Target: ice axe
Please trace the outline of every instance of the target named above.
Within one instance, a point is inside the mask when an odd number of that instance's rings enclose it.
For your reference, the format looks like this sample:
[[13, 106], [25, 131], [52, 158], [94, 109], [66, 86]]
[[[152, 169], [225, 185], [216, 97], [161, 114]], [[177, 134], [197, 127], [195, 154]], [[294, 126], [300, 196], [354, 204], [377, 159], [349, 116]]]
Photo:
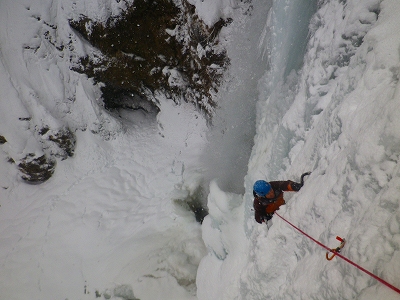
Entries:
[[301, 184], [303, 187], [304, 183], [304, 177], [307, 176], [308, 176], [312, 173], [310, 172], [305, 172], [307, 173], [303, 173], [301, 176]]

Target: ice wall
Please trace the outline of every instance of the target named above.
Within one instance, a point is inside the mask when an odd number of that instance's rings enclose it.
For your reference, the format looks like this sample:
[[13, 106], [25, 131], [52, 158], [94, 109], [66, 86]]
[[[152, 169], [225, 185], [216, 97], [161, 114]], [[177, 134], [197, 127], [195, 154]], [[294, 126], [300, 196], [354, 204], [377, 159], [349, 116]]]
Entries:
[[[245, 236], [239, 231], [233, 244], [239, 247], [248, 244], [236, 260], [242, 267], [235, 266], [235, 272], [229, 273], [223, 271], [235, 260], [232, 249], [226, 259], [220, 259], [217, 270], [212, 269], [212, 274], [218, 274], [208, 286], [208, 298], [199, 293], [200, 299], [208, 299], [215, 295], [222, 299], [398, 299], [398, 294], [347, 263], [338, 259], [329, 262], [325, 258], [325, 250], [277, 218], [273, 218], [269, 229], [253, 220], [251, 187], [256, 179], [263, 178], [270, 180], [288, 179], [297, 180], [302, 172], [313, 171], [300, 193], [286, 195], [287, 204], [279, 210], [281, 215], [324, 244], [332, 247], [337, 246], [336, 235], [347, 238], [347, 242], [342, 254], [395, 286], [399, 281], [398, 269], [399, 245], [399, 202], [396, 196], [400, 187], [399, 176], [399, 85], [398, 74], [400, 39], [396, 30], [400, 8], [398, 1], [319, 1], [317, 10], [310, 19], [308, 40], [301, 68], [286, 68], [287, 64], [299, 65], [283, 58], [289, 51], [284, 47], [275, 48], [270, 44], [263, 48], [270, 59], [269, 68], [259, 84], [260, 97], [257, 106], [257, 131], [245, 183], [246, 191], [243, 205]], [[274, 37], [273, 12], [268, 20], [268, 34]], [[286, 4], [281, 12], [290, 12], [290, 1], [277, 1], [273, 4]], [[218, 227], [224, 232], [228, 235], [229, 229]], [[197, 281], [200, 289], [202, 280], [198, 276]], [[210, 219], [218, 215], [210, 211]], [[199, 273], [204, 272], [201, 261]], [[232, 289], [237, 293], [233, 296], [229, 293]]]
[[[233, 21], [222, 33], [220, 39], [221, 44], [225, 46], [230, 60], [230, 65], [225, 75], [224, 82], [217, 94], [218, 107], [212, 119], [212, 126], [207, 136], [209, 143], [202, 157], [202, 164], [205, 168], [206, 184], [212, 180], [217, 179], [219, 185], [224, 191], [239, 193], [244, 193], [243, 179], [247, 171], [247, 166], [253, 144], [255, 129], [256, 104], [258, 97], [257, 82], [264, 72], [267, 64], [266, 57], [263, 57], [258, 46], [264, 28], [259, 26], [264, 23], [273, 1], [264, 1], [260, 4], [256, 1], [235, 6], [231, 6]], [[221, 1], [220, 5], [225, 2]]]

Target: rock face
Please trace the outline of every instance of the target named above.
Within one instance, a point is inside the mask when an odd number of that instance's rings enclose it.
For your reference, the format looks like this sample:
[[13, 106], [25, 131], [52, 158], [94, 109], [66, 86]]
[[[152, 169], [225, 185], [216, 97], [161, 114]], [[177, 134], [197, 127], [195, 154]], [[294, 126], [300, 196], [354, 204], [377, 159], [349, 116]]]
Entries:
[[110, 18], [105, 24], [94, 21], [83, 15], [80, 20], [70, 22], [71, 27], [93, 46], [93, 51], [86, 56], [81, 58], [74, 66], [74, 70], [86, 74], [98, 83], [102, 83], [103, 102], [106, 109], [122, 108], [137, 109], [142, 109], [146, 111], [158, 110], [156, 97], [157, 93], [163, 93], [176, 102], [183, 101], [191, 102], [209, 114], [216, 105], [211, 97], [217, 90], [225, 68], [229, 62], [225, 51], [218, 43], [218, 35], [223, 27], [230, 23], [230, 19], [217, 21], [210, 29], [195, 14], [195, 8], [185, 0], [174, 1], [168, 0], [150, 1], [137, 1], [122, 14], [116, 18]]
[[74, 133], [68, 128], [64, 128], [56, 130], [52, 130], [48, 127], [44, 127], [38, 132], [42, 142], [44, 149], [50, 149], [51, 155], [57, 157], [61, 157], [63, 160], [73, 156], [74, 154], [76, 143], [76, 138]]
[[63, 160], [73, 156], [76, 143], [76, 136], [67, 128], [55, 130], [52, 130], [47, 127], [40, 129], [39, 134], [42, 139], [43, 150], [47, 153], [40, 156], [31, 152], [23, 158], [18, 164], [18, 170], [22, 173], [21, 178], [25, 181], [32, 184], [38, 184], [47, 181], [54, 173], [56, 165], [56, 158], [60, 158]]
[[[67, 128], [52, 130], [48, 126], [38, 131], [38, 135], [41, 137], [42, 149], [45, 153], [35, 154], [37, 153], [29, 153], [24, 157], [16, 162], [12, 157], [8, 157], [8, 163], [15, 164], [20, 172], [21, 178], [28, 183], [35, 184], [39, 184], [48, 180], [54, 173], [56, 165], [56, 159], [60, 158], [63, 160], [74, 155], [76, 140], [75, 134]], [[5, 144], [7, 141], [4, 136], [0, 136], [0, 145]]]
[[[43, 22], [45, 28], [42, 39], [53, 46], [55, 50], [69, 57], [70, 68], [91, 78], [98, 84], [101, 90], [104, 108], [110, 110], [121, 109], [143, 110], [150, 113], [159, 112], [159, 94], [177, 103], [184, 101], [192, 103], [207, 116], [211, 117], [216, 106], [213, 98], [216, 93], [229, 60], [224, 49], [219, 42], [218, 37], [223, 27], [228, 25], [232, 21], [221, 19], [209, 27], [196, 15], [195, 7], [186, 0], [149, 0], [145, 1], [135, 1], [120, 14], [103, 22], [95, 21], [83, 15], [69, 21], [71, 27], [87, 47], [87, 56], [77, 58], [70, 43], [57, 41], [57, 26], [44, 22], [40, 16], [31, 16], [39, 22]], [[70, 129], [68, 124], [63, 124], [63, 119], [58, 122], [49, 122], [29, 117], [20, 117], [19, 121], [27, 122], [25, 127], [30, 130], [37, 141], [40, 150], [28, 149], [22, 154], [9, 153], [9, 162], [15, 164], [20, 173], [21, 178], [28, 183], [35, 184], [47, 181], [54, 173], [57, 159], [63, 160], [73, 156], [76, 144], [75, 128]], [[207, 213], [199, 203], [190, 201], [189, 206], [200, 222]], [[34, 56], [40, 47], [27, 45], [24, 49]], [[7, 139], [0, 135], [0, 145], [7, 143]], [[68, 98], [64, 101], [72, 101], [73, 97]]]
[[53, 175], [56, 165], [56, 161], [43, 155], [39, 157], [32, 153], [30, 153], [18, 164], [18, 168], [22, 174], [21, 178], [29, 183], [36, 184], [42, 183], [46, 181]]

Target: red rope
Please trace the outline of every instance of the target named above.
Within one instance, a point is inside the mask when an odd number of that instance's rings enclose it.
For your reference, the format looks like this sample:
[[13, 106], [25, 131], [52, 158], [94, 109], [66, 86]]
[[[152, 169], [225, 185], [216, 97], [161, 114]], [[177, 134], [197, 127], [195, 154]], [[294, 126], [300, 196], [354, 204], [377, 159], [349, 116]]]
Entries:
[[[396, 287], [385, 281], [379, 277], [360, 266], [344, 256], [337, 252], [335, 252], [335, 255], [341, 258], [355, 267], [369, 275], [378, 281], [400, 294], [400, 289]], [[313, 241], [322, 247], [329, 251], [331, 251], [331, 249], [327, 247], [327, 246], [316, 240], [306, 233], [285, 219], [277, 213], [275, 212], [274, 214], [281, 218], [283, 220], [294, 228]]]

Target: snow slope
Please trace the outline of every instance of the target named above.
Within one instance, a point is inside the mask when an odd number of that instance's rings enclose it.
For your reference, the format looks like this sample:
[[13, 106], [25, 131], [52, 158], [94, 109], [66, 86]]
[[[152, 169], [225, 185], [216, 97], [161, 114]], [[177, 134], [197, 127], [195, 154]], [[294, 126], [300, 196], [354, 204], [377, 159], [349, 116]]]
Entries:
[[[241, 1], [191, 1], [202, 18], [210, 24], [222, 16], [235, 18], [232, 27], [224, 29], [222, 37], [233, 62], [218, 96], [222, 104], [211, 133], [203, 117], [187, 105], [176, 106], [160, 97], [162, 113], [150, 120], [139, 113], [120, 112], [118, 117], [100, 109], [98, 88], [85, 78], [69, 69], [69, 59], [93, 50], [70, 31], [67, 20], [82, 13], [102, 21], [124, 9], [125, 1], [6, 0], [0, 2], [0, 133], [8, 141], [0, 147], [0, 299], [361, 299], [399, 299], [399, 295], [338, 258], [328, 263], [323, 249], [275, 217], [268, 228], [253, 221], [251, 188], [255, 179], [298, 179], [302, 172], [313, 171], [300, 193], [286, 195], [287, 205], [281, 208], [280, 214], [318, 240], [331, 247], [337, 246], [336, 234], [349, 240], [342, 254], [395, 286], [400, 287], [400, 219], [399, 208], [400, 98], [398, 93], [400, 73], [399, 1], [395, 0], [304, 1], [296, 0], [253, 0], [251, 9], [242, 11], [248, 4]], [[56, 172], [50, 180], [40, 185], [28, 185], [21, 180], [16, 168], [8, 159], [20, 160], [29, 153], [58, 152], [57, 148], [45, 141], [38, 132], [47, 125], [54, 129], [69, 127], [76, 135], [75, 157], [57, 160]], [[208, 200], [209, 214], [200, 227], [193, 215], [175, 201], [188, 198], [209, 175], [218, 177], [210, 182]], [[254, 143], [248, 165], [242, 161], [247, 159], [253, 133]], [[220, 163], [204, 164], [208, 156], [213, 163], [225, 156], [230, 158]], [[231, 166], [238, 161], [242, 165], [237, 169]]]
[[[93, 1], [80, 2], [80, 8], [70, 1], [2, 1], [0, 5], [1, 31], [0, 36], [1, 134], [8, 142], [1, 146], [0, 235], [0, 299], [94, 299], [98, 296], [116, 299], [161, 299], [195, 299], [195, 281], [197, 265], [206, 252], [201, 236], [200, 226], [193, 215], [172, 200], [185, 199], [193, 188], [199, 185], [199, 157], [205, 143], [206, 120], [188, 104], [177, 106], [163, 98], [159, 99], [163, 114], [149, 118], [140, 113], [121, 112], [120, 117], [111, 116], [100, 108], [98, 100], [98, 88], [85, 78], [69, 70], [69, 57], [90, 50], [71, 31], [66, 23], [71, 14], [83, 11], [102, 17], [117, 3], [112, 1], [96, 7]], [[55, 173], [51, 179], [40, 185], [28, 185], [21, 180], [15, 166], [7, 161], [11, 156], [16, 162], [29, 153], [41, 153], [54, 150], [37, 133], [45, 126], [56, 129], [67, 127], [75, 132], [77, 141], [74, 158], [58, 160]], [[65, 45], [70, 39], [74, 47]]]

